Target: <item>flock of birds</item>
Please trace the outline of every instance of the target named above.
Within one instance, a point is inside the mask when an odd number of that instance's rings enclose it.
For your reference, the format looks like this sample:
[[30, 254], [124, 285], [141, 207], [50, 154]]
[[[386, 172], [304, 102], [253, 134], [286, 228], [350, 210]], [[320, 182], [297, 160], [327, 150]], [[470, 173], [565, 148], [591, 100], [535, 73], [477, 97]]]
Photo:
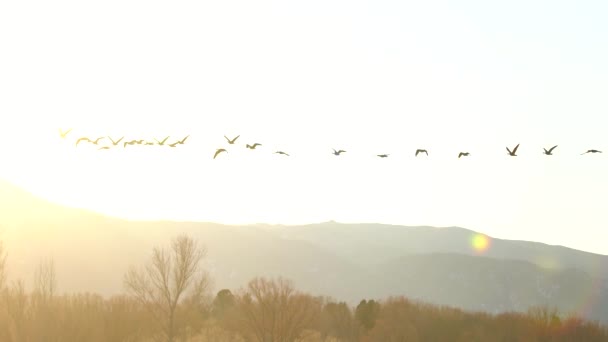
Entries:
[[[188, 134], [186, 137], [168, 144], [166, 143], [170, 137], [168, 136], [161, 140], [154, 138], [154, 142], [148, 141], [144, 139], [136, 139], [123, 142], [124, 136], [116, 140], [110, 137], [103, 136], [92, 139], [88, 137], [81, 137], [76, 140], [76, 146], [83, 142], [99, 146], [98, 150], [107, 150], [113, 147], [117, 147], [122, 142], [123, 149], [129, 145], [160, 146], [166, 146], [174, 148], [185, 143], [189, 136]], [[512, 149], [506, 147], [509, 156], [515, 157], [518, 149], [520, 145], [518, 144]], [[213, 156], [213, 160], [222, 153], [228, 153], [228, 150], [224, 148], [217, 148]], [[549, 149], [543, 148], [543, 154], [548, 155], [553, 155], [553, 151], [557, 148], [558, 144]], [[257, 142], [252, 144], [246, 144], [246, 148], [254, 150], [263, 144]], [[72, 130], [71, 128], [63, 132], [60, 128], [59, 133], [61, 138], [65, 139]], [[231, 139], [226, 136], [224, 136], [229, 145], [234, 145], [240, 135]], [[427, 149], [416, 149], [415, 156], [423, 153], [429, 155]], [[581, 155], [589, 153], [602, 153], [602, 151], [594, 149], [590, 149], [585, 152], [581, 153]], [[348, 151], [340, 150], [333, 149], [333, 155], [338, 156]], [[470, 156], [470, 152], [459, 152], [458, 158]], [[106, 138], [110, 140], [111, 145], [100, 145], [100, 142]], [[277, 151], [273, 153], [287, 156], [291, 156], [283, 151]], [[377, 156], [381, 158], [387, 158], [390, 154], [378, 154]]]

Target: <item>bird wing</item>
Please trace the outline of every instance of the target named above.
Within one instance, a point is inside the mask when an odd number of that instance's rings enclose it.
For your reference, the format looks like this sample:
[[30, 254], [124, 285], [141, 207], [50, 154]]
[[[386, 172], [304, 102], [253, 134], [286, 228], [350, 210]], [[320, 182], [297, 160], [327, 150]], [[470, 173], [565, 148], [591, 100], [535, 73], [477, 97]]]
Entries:
[[550, 153], [559, 145], [556, 145], [552, 147], [548, 152]]
[[224, 149], [218, 149], [215, 153], [213, 159], [215, 159], [217, 155], [221, 153], [222, 152], [228, 152]]
[[417, 156], [420, 152], [420, 150], [416, 150], [415, 156]]
[[338, 153], [338, 151], [336, 149], [332, 148], [334, 152], [334, 154]]
[[254, 147], [258, 146], [262, 146], [262, 144], [258, 143], [254, 143]]
[[513, 154], [515, 154], [520, 144], [517, 144], [517, 147], [516, 145], [513, 151]]
[[71, 127], [70, 129], [69, 129], [66, 131], [65, 132], [60, 129], [59, 130], [60, 135], [63, 137], [64, 137], [73, 130], [72, 129]]
[[509, 154], [513, 154], [513, 153], [507, 146], [506, 148]]
[[428, 156], [428, 151], [424, 150], [423, 152]]
[[338, 153], [340, 153], [347, 152], [345, 150], [339, 150]]
[[113, 145], [116, 145], [120, 142], [118, 141], [114, 141], [109, 135], [108, 137], [111, 141]]
[[188, 139], [189, 135], [188, 135], [180, 141], [178, 142], [181, 144], [185, 144], [183, 143], [187, 140], [185, 139]]
[[92, 143], [96, 144], [102, 139], [104, 139], [104, 137], [99, 137]]
[[124, 138], [124, 136], [122, 137], [118, 140], [116, 141], [115, 145], [116, 145], [121, 142]]
[[76, 142], [76, 146], [82, 141], [90, 141], [88, 142], [92, 141], [88, 138], [86, 137], [83, 137], [79, 138]]
[[459, 152], [458, 158], [461, 158], [461, 156], [465, 155], [461, 152], [460, 154]]

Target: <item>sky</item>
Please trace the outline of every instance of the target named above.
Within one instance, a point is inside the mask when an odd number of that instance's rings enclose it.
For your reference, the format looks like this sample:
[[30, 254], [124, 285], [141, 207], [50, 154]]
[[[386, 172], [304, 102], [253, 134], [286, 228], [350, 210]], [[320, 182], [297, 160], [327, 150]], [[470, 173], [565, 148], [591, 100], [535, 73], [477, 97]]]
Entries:
[[[536, 241], [607, 254], [608, 138], [608, 62], [608, 4], [604, 1], [388, 1], [329, 0], [291, 1], [99, 1], [1, 1], [0, 7], [0, 176], [48, 200], [130, 219], [159, 219], [245, 223], [375, 222], [405, 225], [461, 226], [501, 238]], [[158, 146], [97, 150], [95, 146], [73, 144], [79, 136], [109, 136], [117, 139], [190, 138], [176, 149]], [[519, 145], [518, 157], [508, 157], [505, 147]], [[417, 148], [427, 148], [430, 157], [413, 157]], [[542, 148], [558, 145], [553, 156], [543, 156]], [[235, 145], [228, 145], [223, 136], [240, 136]], [[74, 129], [65, 139], [59, 139], [59, 129]], [[257, 142], [263, 145], [252, 152], [243, 144]], [[216, 148], [227, 148], [229, 153], [212, 158]], [[592, 147], [607, 153], [579, 155]], [[339, 158], [331, 154], [333, 148], [347, 150]], [[461, 150], [472, 153], [468, 158], [455, 158]], [[279, 149], [290, 153], [290, 157], [272, 154]]]

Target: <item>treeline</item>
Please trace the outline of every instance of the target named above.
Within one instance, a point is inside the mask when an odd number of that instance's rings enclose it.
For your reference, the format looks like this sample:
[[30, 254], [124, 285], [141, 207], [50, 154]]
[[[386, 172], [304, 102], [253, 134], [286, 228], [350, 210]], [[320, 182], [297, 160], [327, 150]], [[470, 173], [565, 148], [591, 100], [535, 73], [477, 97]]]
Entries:
[[155, 248], [149, 262], [139, 267], [133, 267], [124, 277], [125, 294], [108, 298], [93, 294], [58, 295], [56, 289], [55, 266], [51, 260], [42, 261], [35, 273], [32, 290], [27, 291], [23, 281], [8, 282], [6, 275], [6, 254], [0, 248], [0, 342], [58, 341], [65, 342], [79, 341], [177, 341], [192, 342], [215, 341], [304, 342], [381, 341], [608, 341], [608, 330], [599, 324], [582, 320], [576, 317], [563, 318], [554, 310], [535, 308], [526, 313], [507, 313], [496, 315], [466, 312], [461, 310], [415, 302], [402, 297], [389, 298], [381, 301], [363, 300], [354, 307], [328, 298], [313, 296], [296, 289], [290, 281], [283, 279], [254, 278], [242, 289], [235, 290], [223, 289], [212, 295], [209, 290], [210, 281], [200, 264], [206, 252], [187, 236], [180, 236], [171, 242], [169, 248]]

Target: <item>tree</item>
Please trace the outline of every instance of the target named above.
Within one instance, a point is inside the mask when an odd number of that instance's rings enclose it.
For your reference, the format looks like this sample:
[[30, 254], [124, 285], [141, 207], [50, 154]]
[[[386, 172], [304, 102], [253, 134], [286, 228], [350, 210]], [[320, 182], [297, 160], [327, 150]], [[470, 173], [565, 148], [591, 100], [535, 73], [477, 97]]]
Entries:
[[6, 272], [6, 265], [7, 255], [4, 251], [2, 242], [0, 240], [0, 293], [4, 288], [5, 284], [7, 275]]
[[38, 267], [35, 272], [34, 277], [34, 292], [38, 297], [41, 301], [46, 302], [50, 301], [53, 297], [55, 295], [57, 284], [54, 261], [52, 258], [45, 260], [41, 261]]
[[212, 313], [215, 318], [219, 319], [223, 318], [225, 312], [233, 308], [235, 304], [235, 297], [229, 289], [221, 289], [217, 294], [214, 300], [212, 306]]
[[238, 307], [238, 323], [237, 328], [241, 330], [243, 335], [246, 339], [261, 342], [290, 342], [302, 337], [304, 330], [312, 328], [321, 311], [321, 302], [309, 295], [296, 291], [291, 281], [281, 278], [274, 280], [269, 280], [265, 278], [256, 278], [249, 282], [247, 288], [237, 297]]
[[188, 290], [192, 291], [192, 296], [202, 297], [209, 284], [208, 276], [201, 269], [201, 261], [206, 254], [205, 248], [199, 247], [196, 241], [185, 235], [181, 235], [173, 239], [169, 250], [157, 247], [154, 248], [150, 262], [141, 268], [131, 267], [124, 277], [124, 284], [128, 292], [144, 305], [156, 319], [167, 342], [173, 342], [176, 337], [176, 309]]
[[365, 301], [367, 300], [363, 299], [356, 308], [355, 317], [363, 327], [367, 330], [373, 328], [378, 315], [380, 310], [380, 304], [373, 300]]

